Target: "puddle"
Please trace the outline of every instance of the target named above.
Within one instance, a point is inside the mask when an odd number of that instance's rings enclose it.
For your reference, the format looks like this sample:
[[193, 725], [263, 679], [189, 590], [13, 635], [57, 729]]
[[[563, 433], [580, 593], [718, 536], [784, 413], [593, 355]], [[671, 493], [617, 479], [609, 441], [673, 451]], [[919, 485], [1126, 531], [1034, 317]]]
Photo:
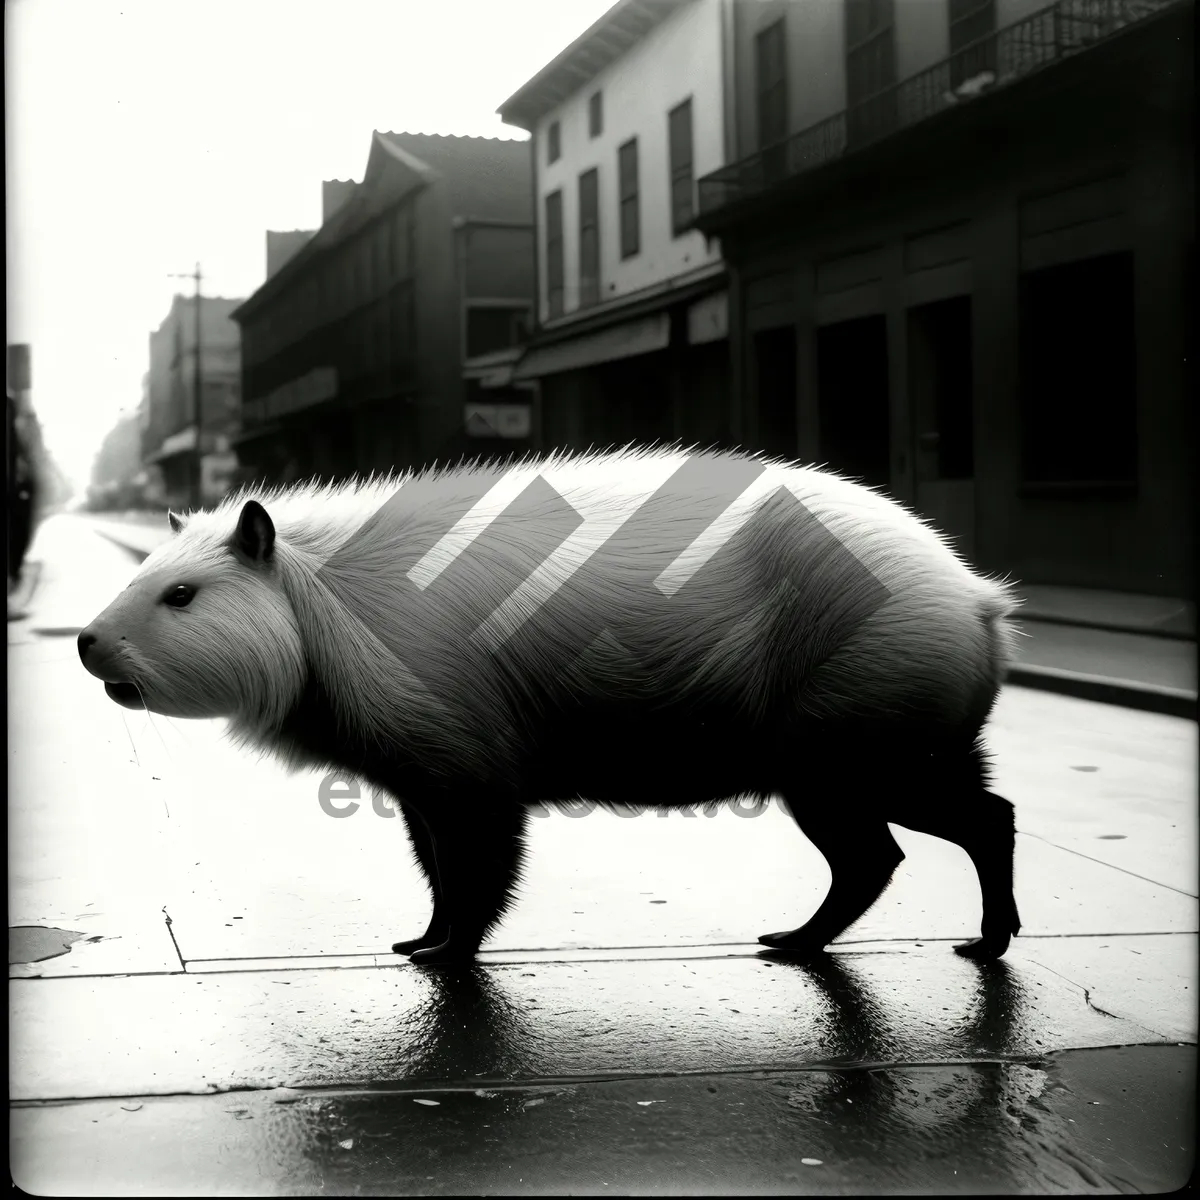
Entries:
[[9, 965], [37, 962], [60, 956], [69, 952], [75, 942], [87, 936], [83, 933], [63, 929], [31, 926], [9, 928]]

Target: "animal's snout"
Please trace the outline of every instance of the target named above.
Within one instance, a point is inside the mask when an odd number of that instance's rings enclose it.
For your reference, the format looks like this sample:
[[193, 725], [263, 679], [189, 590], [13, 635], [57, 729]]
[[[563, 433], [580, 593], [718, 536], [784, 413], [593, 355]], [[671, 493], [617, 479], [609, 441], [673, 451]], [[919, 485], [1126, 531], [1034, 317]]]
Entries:
[[97, 636], [88, 629], [84, 629], [78, 636], [77, 642], [80, 657], [85, 666], [87, 665], [87, 655], [89, 650], [98, 640]]
[[107, 683], [123, 681], [128, 678], [128, 670], [119, 646], [121, 639], [115, 639], [103, 628], [94, 623], [78, 635], [77, 643], [79, 655], [83, 666], [89, 673]]

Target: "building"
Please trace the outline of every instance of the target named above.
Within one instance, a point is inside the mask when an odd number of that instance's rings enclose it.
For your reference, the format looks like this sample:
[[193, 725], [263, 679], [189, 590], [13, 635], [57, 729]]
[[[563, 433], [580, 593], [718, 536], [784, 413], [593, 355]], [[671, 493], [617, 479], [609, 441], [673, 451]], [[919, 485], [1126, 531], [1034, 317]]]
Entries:
[[[329, 180], [324, 184], [322, 227], [298, 246], [279, 246], [270, 276], [234, 315], [242, 330], [243, 370], [242, 430], [237, 449], [246, 474], [266, 482], [308, 477], [339, 478], [468, 455], [518, 452], [530, 446], [530, 395], [513, 386], [506, 364], [530, 319], [534, 299], [531, 184], [527, 143], [501, 139], [374, 132], [362, 183]], [[473, 417], [467, 405], [484, 391], [492, 404], [517, 405], [518, 418], [497, 429]]]
[[945, 528], [981, 566], [1033, 583], [1116, 589], [1180, 597], [1194, 596], [1191, 395], [1187, 347], [1193, 320], [1194, 176], [1190, 131], [1193, 4], [1188, 0], [937, 0], [910, 4], [887, 0], [734, 0], [732, 30], [736, 161], [700, 179], [698, 228], [720, 239], [729, 268], [734, 432], [745, 443], [839, 467], [885, 487]]
[[621, 0], [497, 110], [505, 122], [531, 132], [537, 213], [538, 326], [513, 374], [517, 381], [537, 380], [540, 390], [540, 444], [548, 449], [679, 439], [711, 445], [726, 443], [730, 433], [726, 276], [718, 245], [693, 228], [696, 178], [727, 163], [725, 28], [730, 16], [726, 0]]
[[274, 276], [285, 263], [304, 247], [312, 237], [314, 231], [266, 231], [266, 279]]
[[[241, 300], [204, 296], [199, 299], [200, 322], [197, 330], [197, 298], [176, 295], [166, 319], [150, 336], [150, 368], [147, 383], [146, 415], [142, 423], [142, 453], [148, 476], [147, 493], [166, 505], [183, 508], [214, 503], [227, 489], [237, 460], [231, 445], [238, 429], [241, 377], [239, 329], [230, 316]], [[199, 422], [196, 398], [197, 335], [199, 339], [200, 388], [204, 400]]]
[[140, 410], [129, 413], [123, 413], [104, 439], [93, 462], [86, 499], [88, 507], [98, 511], [128, 510], [141, 507], [143, 502], [142, 432]]

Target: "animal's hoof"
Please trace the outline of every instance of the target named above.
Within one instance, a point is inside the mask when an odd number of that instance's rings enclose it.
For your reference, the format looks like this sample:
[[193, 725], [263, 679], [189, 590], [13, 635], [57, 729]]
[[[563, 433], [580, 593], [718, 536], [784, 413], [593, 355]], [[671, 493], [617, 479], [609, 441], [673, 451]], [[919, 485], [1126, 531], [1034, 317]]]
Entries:
[[473, 960], [477, 951], [473, 949], [456, 947], [447, 942], [437, 946], [421, 948], [411, 953], [410, 961], [422, 965], [430, 965], [467, 962]]
[[1002, 942], [990, 941], [983, 938], [979, 938], [967, 943], [957, 945], [953, 947], [955, 953], [963, 957], [977, 961], [996, 961], [1002, 958], [1008, 948], [1009, 943], [1007, 939]]
[[416, 938], [411, 940], [401, 941], [393, 944], [391, 948], [393, 952], [402, 955], [408, 955], [416, 951], [426, 947], [430, 944], [425, 938]]
[[439, 946], [447, 941], [449, 931], [445, 929], [428, 930], [417, 938], [400, 941], [392, 945], [392, 951], [397, 954], [410, 955], [416, 951]]
[[787, 954], [791, 957], [812, 957], [824, 952], [824, 943], [819, 942], [801, 930], [794, 930], [763, 935], [757, 939], [760, 944], [773, 950]]

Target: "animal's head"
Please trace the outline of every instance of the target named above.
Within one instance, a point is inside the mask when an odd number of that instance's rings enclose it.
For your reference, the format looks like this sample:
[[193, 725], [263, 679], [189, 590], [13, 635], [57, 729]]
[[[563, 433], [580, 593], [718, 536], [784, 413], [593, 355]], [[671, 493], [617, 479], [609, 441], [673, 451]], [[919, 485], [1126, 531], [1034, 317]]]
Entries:
[[181, 718], [240, 717], [257, 721], [287, 712], [305, 680], [305, 660], [299, 630], [282, 584], [275, 526], [262, 504], [250, 499], [240, 507], [184, 518], [169, 514], [174, 536], [149, 556], [127, 588], [78, 636], [79, 653], [86, 670], [104, 682], [108, 696], [123, 706]]

